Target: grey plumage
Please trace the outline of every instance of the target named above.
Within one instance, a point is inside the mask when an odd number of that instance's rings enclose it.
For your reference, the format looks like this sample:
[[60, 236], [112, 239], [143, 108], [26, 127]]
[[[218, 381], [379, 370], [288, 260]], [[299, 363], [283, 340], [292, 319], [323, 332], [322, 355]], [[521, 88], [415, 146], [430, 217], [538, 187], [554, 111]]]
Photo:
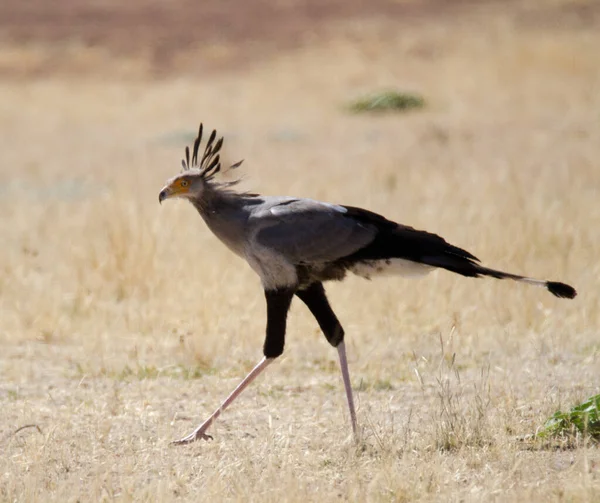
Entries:
[[[251, 219], [257, 222], [257, 230], [254, 235], [257, 243], [286, 257], [291, 263], [310, 265], [327, 263], [352, 254], [373, 241], [376, 232], [376, 228], [345, 217], [346, 209], [341, 206], [305, 199], [290, 199], [282, 201], [270, 198], [254, 210]], [[291, 228], [295, 229], [293, 233], [288, 232]]]
[[[201, 125], [191, 154], [186, 147], [182, 173], [171, 179], [159, 194], [159, 201], [174, 197], [188, 199], [196, 208], [212, 232], [232, 251], [247, 261], [261, 279], [267, 302], [267, 326], [263, 359], [214, 413], [190, 435], [178, 442], [185, 443], [201, 438], [207, 438], [205, 431], [220, 414], [262, 370], [283, 352], [286, 318], [292, 299], [295, 295], [305, 303], [317, 320], [327, 339], [338, 350], [354, 434], [358, 434], [356, 419], [346, 359], [343, 329], [328, 303], [322, 283], [329, 280], [342, 280], [348, 272], [367, 278], [386, 273], [418, 275], [440, 268], [468, 277], [488, 276], [500, 279], [509, 279], [544, 287], [557, 297], [575, 298], [576, 290], [563, 283], [535, 279], [483, 267], [474, 255], [445, 241], [440, 236], [393, 222], [380, 215], [360, 208], [326, 203], [304, 198], [269, 196], [234, 192], [231, 187], [237, 182], [217, 182], [214, 177], [221, 171], [220, 153], [224, 138], [217, 138], [216, 131], [212, 130], [200, 162], [198, 156], [203, 130]], [[237, 168], [241, 161], [229, 167]]]

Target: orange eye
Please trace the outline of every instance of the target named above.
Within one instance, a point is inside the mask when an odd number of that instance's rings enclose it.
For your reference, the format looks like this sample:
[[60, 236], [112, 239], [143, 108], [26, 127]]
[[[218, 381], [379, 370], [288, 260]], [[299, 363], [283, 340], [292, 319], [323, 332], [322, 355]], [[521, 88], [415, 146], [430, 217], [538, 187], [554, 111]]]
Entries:
[[180, 185], [182, 187], [187, 187], [189, 184], [190, 183], [186, 180], [181, 180]]

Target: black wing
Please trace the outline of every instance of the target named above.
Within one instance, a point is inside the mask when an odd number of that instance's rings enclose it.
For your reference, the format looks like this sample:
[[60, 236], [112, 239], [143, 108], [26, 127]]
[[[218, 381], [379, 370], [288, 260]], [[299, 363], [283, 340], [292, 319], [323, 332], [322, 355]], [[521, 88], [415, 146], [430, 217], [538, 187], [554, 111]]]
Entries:
[[347, 212], [344, 216], [362, 224], [376, 227], [378, 231], [372, 242], [345, 258], [349, 263], [361, 261], [400, 258], [432, 266], [439, 267], [467, 276], [479, 276], [479, 260], [473, 255], [465, 250], [450, 244], [438, 235], [393, 222], [380, 215], [364, 209], [349, 206], [345, 206]]

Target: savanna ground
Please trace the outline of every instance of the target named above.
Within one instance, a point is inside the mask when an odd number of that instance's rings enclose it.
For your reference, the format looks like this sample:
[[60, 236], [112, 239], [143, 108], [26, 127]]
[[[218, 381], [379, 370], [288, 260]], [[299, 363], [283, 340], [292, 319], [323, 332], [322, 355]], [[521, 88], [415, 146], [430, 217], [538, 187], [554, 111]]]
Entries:
[[[4, 2], [0, 26], [0, 236], [0, 501], [264, 501], [599, 501], [600, 461], [597, 445], [585, 438], [549, 443], [527, 439], [553, 413], [600, 391], [600, 23], [595, 2], [425, 3], [375, 1], [368, 10], [357, 2], [253, 4], [251, 8], [202, 1], [186, 7], [183, 1], [169, 8], [130, 2], [89, 4]], [[260, 357], [265, 322], [264, 303], [258, 278], [211, 235], [189, 204], [157, 204], [157, 194], [166, 179], [178, 172], [180, 159], [200, 120], [225, 134], [227, 160], [245, 159], [245, 188], [269, 194], [301, 195], [366, 207], [396, 220], [438, 233], [499, 268], [572, 283], [580, 293], [574, 301], [558, 300], [539, 288], [491, 280], [471, 280], [440, 271], [418, 281], [398, 278], [368, 282], [354, 278], [328, 287], [332, 303], [346, 329], [351, 373], [357, 395], [363, 442], [353, 444], [337, 359], [302, 304], [292, 306], [285, 354], [212, 427], [213, 441], [178, 448], [168, 445], [207, 416]], [[363, 93], [390, 87], [424, 94], [428, 108], [405, 115], [353, 116], [343, 105]]]

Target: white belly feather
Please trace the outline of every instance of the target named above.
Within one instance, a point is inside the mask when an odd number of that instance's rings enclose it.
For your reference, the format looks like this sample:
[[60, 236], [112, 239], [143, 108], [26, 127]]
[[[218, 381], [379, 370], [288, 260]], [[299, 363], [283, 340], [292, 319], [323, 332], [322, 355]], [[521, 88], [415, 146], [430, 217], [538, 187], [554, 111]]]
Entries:
[[431, 271], [434, 267], [403, 259], [394, 258], [390, 259], [386, 259], [365, 261], [357, 263], [349, 269], [351, 272], [366, 279], [370, 279], [375, 276], [398, 275], [408, 277], [416, 277], [426, 274]]

